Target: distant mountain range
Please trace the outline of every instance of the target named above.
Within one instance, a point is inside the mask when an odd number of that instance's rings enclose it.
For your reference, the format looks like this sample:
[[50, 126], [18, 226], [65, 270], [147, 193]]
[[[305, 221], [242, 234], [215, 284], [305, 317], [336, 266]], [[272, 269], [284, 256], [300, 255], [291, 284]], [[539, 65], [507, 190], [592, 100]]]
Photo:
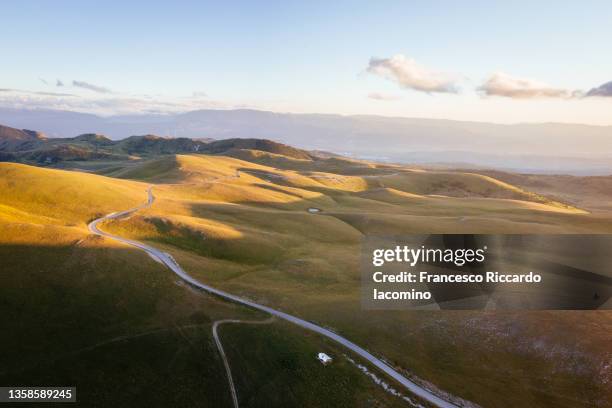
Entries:
[[66, 137], [94, 131], [115, 139], [144, 134], [153, 134], [178, 138], [246, 138], [269, 139], [307, 150], [322, 150], [369, 159], [448, 166], [489, 167], [519, 171], [579, 174], [612, 174], [612, 126], [598, 126], [548, 123], [507, 125], [446, 120], [312, 114], [290, 114], [251, 110], [202, 110], [179, 114], [165, 115], [151, 114], [104, 117], [89, 114], [49, 110], [21, 110], [0, 108], [0, 122], [9, 126], [43, 131], [49, 137]]
[[47, 138], [43, 133], [22, 129], [17, 129], [0, 125], [0, 161], [13, 161], [43, 164], [56, 164], [60, 162], [90, 160], [126, 160], [134, 156], [143, 157], [151, 157], [165, 154], [198, 153], [223, 154], [232, 151], [244, 149], [258, 150], [281, 155], [295, 159], [311, 159], [312, 157], [308, 152], [279, 143], [267, 140], [255, 139], [241, 139], [209, 140], [185, 138], [166, 138], [153, 135], [131, 136], [121, 140], [112, 140], [103, 135], [90, 133], [68, 138]]

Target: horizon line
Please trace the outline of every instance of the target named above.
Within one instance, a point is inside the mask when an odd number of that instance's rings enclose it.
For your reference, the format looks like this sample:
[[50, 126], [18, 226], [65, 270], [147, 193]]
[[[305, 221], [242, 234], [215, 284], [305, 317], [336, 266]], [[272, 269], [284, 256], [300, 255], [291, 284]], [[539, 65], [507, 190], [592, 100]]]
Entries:
[[612, 123], [608, 124], [594, 124], [574, 122], [560, 122], [554, 121], [536, 122], [513, 122], [509, 123], [490, 121], [467, 120], [444, 118], [403, 116], [376, 114], [354, 114], [332, 113], [304, 112], [278, 111], [254, 108], [206, 108], [173, 112], [154, 112], [144, 111], [136, 113], [104, 115], [85, 111], [64, 109], [38, 108], [26, 108], [4, 107], [0, 106], [0, 110], [22, 111], [53, 112], [72, 113], [93, 116], [102, 119], [136, 116], [156, 116], [169, 117], [198, 112], [237, 112], [241, 111], [283, 115], [310, 116], [323, 116], [349, 118], [368, 118], [366, 117], [377, 118], [408, 120], [433, 121], [440, 121], [471, 124], [479, 124], [503, 126], [544, 125], [583, 126], [603, 128], [607, 128], [612, 127]]

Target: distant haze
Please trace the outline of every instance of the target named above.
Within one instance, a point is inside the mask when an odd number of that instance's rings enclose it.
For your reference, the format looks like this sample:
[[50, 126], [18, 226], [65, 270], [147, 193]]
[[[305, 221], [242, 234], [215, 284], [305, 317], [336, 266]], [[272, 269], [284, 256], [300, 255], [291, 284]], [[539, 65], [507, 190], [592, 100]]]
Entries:
[[40, 131], [51, 137], [69, 137], [84, 133], [102, 133], [116, 140], [133, 135], [152, 134], [163, 136], [199, 138], [266, 138], [301, 148], [323, 150], [370, 159], [427, 164], [437, 164], [459, 167], [479, 166], [531, 172], [586, 174], [612, 174], [612, 126], [599, 126], [564, 124], [526, 124], [506, 125], [446, 120], [311, 114], [289, 114], [250, 110], [202, 110], [179, 114], [161, 115], [141, 115], [101, 117], [89, 114], [52, 110], [21, 110], [0, 108], [0, 123], [9, 126]]

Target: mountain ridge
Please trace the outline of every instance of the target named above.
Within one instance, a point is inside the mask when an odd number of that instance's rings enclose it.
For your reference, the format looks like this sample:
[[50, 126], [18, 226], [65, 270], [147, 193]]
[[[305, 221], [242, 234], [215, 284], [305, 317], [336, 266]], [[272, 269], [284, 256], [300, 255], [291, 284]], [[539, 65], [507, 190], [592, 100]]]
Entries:
[[[612, 126], [551, 123], [535, 124], [531, 123], [501, 124], [443, 119], [411, 118], [364, 115], [307, 114], [281, 113], [249, 109], [227, 110], [200, 110], [174, 114], [149, 114], [102, 117], [91, 114], [48, 110], [31, 110], [0, 108], [0, 122], [14, 127], [40, 129], [50, 137], [93, 132], [105, 134], [111, 139], [151, 133], [166, 136], [195, 138], [204, 135], [217, 139], [254, 138], [271, 140], [306, 150], [322, 150], [346, 156], [404, 163], [411, 163], [415, 152], [421, 152], [418, 163], [462, 162], [472, 166], [483, 166], [514, 171], [558, 172], [573, 174], [612, 174]], [[441, 159], [440, 153], [462, 151], [461, 156]], [[602, 159], [591, 166], [587, 159]], [[559, 165], [552, 159], [563, 158]], [[545, 156], [552, 160], [540, 160]]]
[[126, 159], [134, 155], [151, 156], [168, 154], [195, 153], [221, 154], [236, 150], [256, 150], [285, 156], [292, 159], [312, 160], [313, 156], [306, 151], [270, 140], [253, 138], [216, 140], [201, 138], [195, 139], [182, 137], [176, 138], [164, 137], [151, 134], [130, 136], [120, 140], [112, 140], [103, 135], [94, 133], [86, 133], [74, 137], [60, 138], [46, 138], [39, 132], [22, 130], [0, 125], [0, 161], [20, 161], [52, 164], [62, 161], [108, 159]]

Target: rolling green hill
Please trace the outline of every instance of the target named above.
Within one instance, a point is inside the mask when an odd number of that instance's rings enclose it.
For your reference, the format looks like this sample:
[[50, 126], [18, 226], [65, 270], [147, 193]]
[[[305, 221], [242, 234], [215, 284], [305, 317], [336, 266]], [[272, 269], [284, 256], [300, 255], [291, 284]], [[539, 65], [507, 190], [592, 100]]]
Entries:
[[[213, 407], [232, 407], [223, 365], [212, 337], [212, 322], [224, 319], [260, 320], [265, 317], [252, 311], [193, 290], [177, 281], [176, 277], [141, 251], [89, 233], [84, 225], [94, 217], [140, 204], [146, 196], [144, 183], [83, 173], [36, 167], [12, 163], [0, 163], [0, 256], [3, 260], [0, 270], [0, 322], [2, 326], [0, 382], [4, 384], [62, 386], [69, 384], [78, 387], [78, 406], [97, 407], [119, 406], [148, 407], [188, 406]], [[239, 397], [243, 406], [249, 406], [254, 395], [271, 392], [275, 395], [265, 406], [282, 408], [303, 400], [313, 407], [341, 402], [338, 406], [365, 407], [373, 401], [380, 407], [401, 407], [401, 400], [387, 393], [341, 357], [343, 350], [278, 322], [272, 322], [261, 332], [236, 332], [230, 327], [221, 329], [223, 341], [228, 346], [240, 380]], [[314, 358], [319, 349], [338, 357], [338, 364], [324, 368]], [[257, 358], [237, 361], [236, 353], [255, 343], [260, 349]], [[252, 372], [267, 381], [242, 386], [242, 375], [246, 379]], [[316, 387], [326, 391], [315, 399], [311, 393]]]
[[20, 161], [33, 164], [44, 164], [49, 165], [67, 161], [124, 160], [134, 156], [151, 158], [160, 155], [168, 155], [180, 153], [195, 153], [224, 154], [228, 152], [250, 149], [276, 154], [280, 154], [289, 158], [310, 160], [311, 156], [305, 151], [265, 139], [231, 139], [215, 141], [208, 139], [174, 138], [167, 138], [154, 135], [133, 136], [117, 141], [111, 140], [103, 135], [89, 133], [70, 138], [57, 138], [47, 139], [40, 133], [27, 130], [20, 130], [0, 125], [0, 160], [7, 161]]
[[[0, 255], [6, 260], [0, 273], [0, 302], [7, 330], [13, 335], [4, 342], [12, 356], [28, 355], [27, 361], [8, 356], [0, 378], [3, 383], [52, 383], [52, 379], [79, 385], [88, 399], [100, 394], [103, 407], [116, 402], [110, 388], [132, 383], [116, 395], [138, 406], [137, 394], [153, 392], [143, 406], [187, 405], [195, 397], [204, 406], [229, 406], [222, 367], [210, 336], [212, 321], [229, 318], [260, 319], [264, 317], [182, 286], [171, 273], [139, 251], [89, 234], [85, 224], [100, 215], [137, 206], [146, 199], [145, 189], [151, 184], [156, 200], [154, 205], [127, 218], [103, 222], [102, 229], [122, 236], [147, 242], [171, 254], [191, 275], [214, 286], [317, 323], [350, 338], [417, 380], [483, 406], [496, 406], [502, 397], [505, 406], [595, 406], [606, 399], [611, 374], [605, 364], [610, 342], [611, 313], [567, 313], [377, 312], [361, 310], [359, 263], [360, 242], [365, 234], [458, 233], [611, 233], [612, 216], [609, 212], [580, 208], [532, 191], [524, 178], [499, 180], [492, 174], [429, 170], [328, 156], [323, 157], [255, 141], [221, 143], [214, 153], [168, 154], [174, 140], [146, 137], [114, 142], [98, 135], [85, 135], [73, 139], [42, 143], [133, 155], [136, 150], [150, 152], [140, 158], [77, 160], [80, 172], [0, 162]], [[264, 326], [227, 326], [221, 331], [245, 406], [289, 406], [303, 400], [312, 406], [337, 403], [339, 394], [345, 406], [394, 406], [404, 404], [377, 385], [341, 356], [343, 351], [315, 336], [275, 323]], [[325, 350], [342, 360], [323, 376], [309, 356], [315, 350]], [[154, 389], [179, 390], [171, 399], [156, 399]], [[329, 397], [308, 394], [322, 386]], [[581, 196], [587, 197], [591, 190], [584, 184]], [[262, 393], [274, 393], [275, 398], [261, 398]]]

